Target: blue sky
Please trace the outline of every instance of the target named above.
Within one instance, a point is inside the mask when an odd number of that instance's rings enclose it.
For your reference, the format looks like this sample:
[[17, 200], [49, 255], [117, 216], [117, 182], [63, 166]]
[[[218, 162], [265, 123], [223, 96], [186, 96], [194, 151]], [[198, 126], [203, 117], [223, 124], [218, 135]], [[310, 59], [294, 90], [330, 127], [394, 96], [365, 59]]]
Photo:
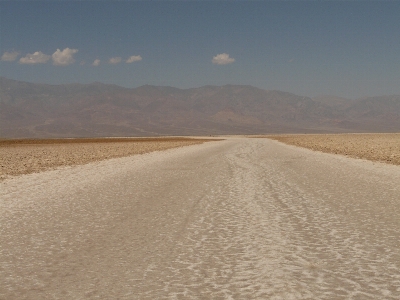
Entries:
[[266, 89], [276, 89], [307, 96], [326, 94], [352, 98], [377, 95], [400, 94], [400, 1], [0, 1], [0, 75], [17, 80], [56, 84], [79, 82], [88, 83], [96, 81], [130, 87], [136, 87], [146, 84], [188, 88], [206, 85], [247, 84]]

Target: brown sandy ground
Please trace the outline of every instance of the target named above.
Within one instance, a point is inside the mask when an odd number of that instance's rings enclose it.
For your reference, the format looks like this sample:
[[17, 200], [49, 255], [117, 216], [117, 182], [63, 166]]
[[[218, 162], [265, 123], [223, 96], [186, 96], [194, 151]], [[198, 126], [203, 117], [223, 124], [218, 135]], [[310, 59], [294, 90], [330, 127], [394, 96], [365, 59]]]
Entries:
[[4, 179], [11, 175], [12, 176], [39, 172], [63, 166], [78, 165], [106, 159], [128, 156], [179, 147], [203, 143], [212, 139], [170, 137], [166, 138], [104, 138], [82, 139], [45, 139], [39, 140], [31, 139], [9, 140], [0, 140], [0, 180]]
[[387, 163], [396, 165], [400, 165], [400, 133], [385, 133], [377, 134], [308, 134], [286, 135], [274, 135], [264, 136], [288, 144], [303, 147], [322, 152], [346, 155], [352, 157]]

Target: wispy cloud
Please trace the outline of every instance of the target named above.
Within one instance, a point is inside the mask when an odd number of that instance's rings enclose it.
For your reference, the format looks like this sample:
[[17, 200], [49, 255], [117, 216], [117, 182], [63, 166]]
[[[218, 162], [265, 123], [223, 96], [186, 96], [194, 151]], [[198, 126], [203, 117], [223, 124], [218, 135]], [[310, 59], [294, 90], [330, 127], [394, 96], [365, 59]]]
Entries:
[[99, 66], [100, 64], [100, 59], [95, 59], [92, 64], [94, 66]]
[[78, 49], [74, 49], [66, 48], [63, 50], [58, 49], [52, 54], [53, 65], [60, 66], [66, 66], [71, 64], [75, 62], [75, 60], [73, 57], [74, 54], [78, 52]]
[[19, 52], [15, 51], [11, 51], [13, 52], [5, 52], [1, 57], [1, 61], [15, 61], [17, 58], [19, 54]]
[[214, 64], [223, 65], [227, 64], [231, 64], [231, 63], [235, 62], [235, 59], [230, 57], [229, 54], [225, 53], [221, 53], [223, 54], [219, 54], [213, 57], [212, 62]]
[[122, 60], [122, 58], [120, 57], [114, 57], [110, 59], [109, 62], [111, 64], [117, 64], [121, 62]]
[[42, 51], [37, 51], [32, 54], [28, 54], [24, 57], [20, 58], [19, 63], [24, 64], [36, 64], [45, 63], [52, 57], [49, 55], [47, 55], [41, 52]]
[[131, 63], [139, 61], [143, 60], [141, 59], [143, 58], [139, 55], [135, 56], [130, 56], [126, 61], [126, 63]]

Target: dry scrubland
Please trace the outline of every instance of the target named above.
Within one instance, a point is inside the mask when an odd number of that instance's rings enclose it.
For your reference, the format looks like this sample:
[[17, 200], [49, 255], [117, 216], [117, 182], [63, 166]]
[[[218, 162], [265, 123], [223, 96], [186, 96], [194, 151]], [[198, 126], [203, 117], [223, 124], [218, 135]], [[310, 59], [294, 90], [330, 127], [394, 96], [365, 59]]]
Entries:
[[391, 134], [310, 134], [288, 135], [272, 135], [266, 137], [288, 144], [308, 148], [313, 150], [350, 156], [351, 157], [360, 158], [375, 161], [383, 162], [396, 165], [400, 165], [400, 133]]
[[10, 176], [33, 173], [56, 168], [62, 166], [84, 164], [105, 159], [121, 157], [139, 154], [202, 143], [208, 141], [204, 139], [176, 138], [94, 138], [92, 139], [50, 139], [36, 140], [32, 139], [10, 140], [0, 140], [0, 180]]

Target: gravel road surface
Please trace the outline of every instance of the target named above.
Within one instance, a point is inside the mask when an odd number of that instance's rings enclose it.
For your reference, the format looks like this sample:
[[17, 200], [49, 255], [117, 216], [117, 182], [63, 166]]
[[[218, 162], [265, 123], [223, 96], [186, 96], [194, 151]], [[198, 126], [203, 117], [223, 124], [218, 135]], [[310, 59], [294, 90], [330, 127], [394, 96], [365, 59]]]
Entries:
[[0, 183], [0, 299], [381, 299], [400, 299], [400, 167], [311, 151], [266, 139], [230, 138], [226, 140], [136, 156], [113, 159], [11, 178]]

